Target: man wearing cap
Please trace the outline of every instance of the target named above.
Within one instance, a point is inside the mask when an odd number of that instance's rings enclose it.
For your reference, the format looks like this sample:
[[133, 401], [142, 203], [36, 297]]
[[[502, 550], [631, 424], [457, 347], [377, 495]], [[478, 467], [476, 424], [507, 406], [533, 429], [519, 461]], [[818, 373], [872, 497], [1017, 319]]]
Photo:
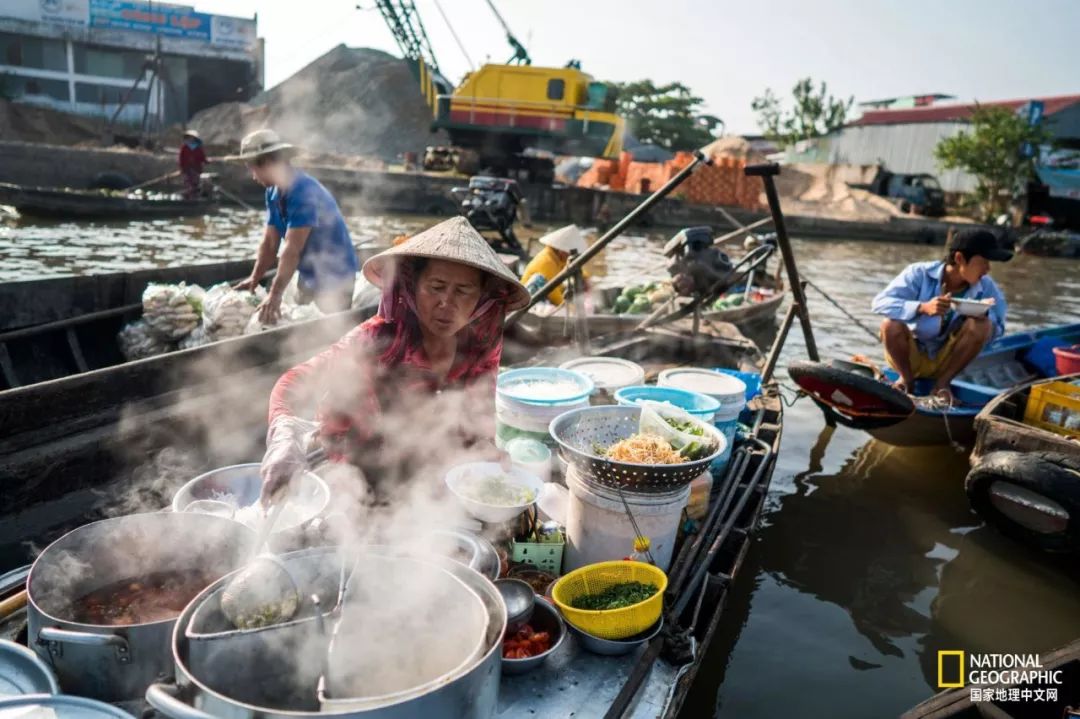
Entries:
[[[521, 281], [533, 295], [566, 267], [572, 253], [581, 254], [588, 247], [583, 234], [576, 225], [570, 225], [554, 231], [540, 238], [539, 242], [546, 247], [527, 264]], [[552, 305], [561, 306], [564, 299], [563, 285], [554, 289], [546, 298]]]
[[[277, 270], [267, 298], [259, 308], [259, 319], [266, 324], [274, 324], [279, 320], [282, 296], [294, 273], [298, 273], [299, 300], [302, 305], [312, 301], [324, 312], [337, 312], [350, 308], [355, 277], [360, 265], [343, 217], [335, 200], [323, 185], [306, 173], [292, 166], [290, 160], [295, 147], [280, 138], [273, 130], [263, 128], [243, 138], [240, 154], [231, 158], [245, 161], [252, 173], [253, 179], [266, 188], [267, 223], [251, 277], [237, 285], [237, 289], [253, 289], [277, 259]], [[284, 244], [279, 257], [278, 252], [283, 240]]]
[[[989, 275], [992, 261], [1008, 261], [1013, 256], [1010, 251], [1000, 246], [994, 234], [984, 229], [967, 229], [955, 233], [947, 243], [945, 260], [910, 264], [873, 300], [872, 311], [884, 316], [880, 330], [887, 360], [900, 376], [896, 386], [910, 393], [915, 379], [930, 378], [935, 380], [932, 394], [951, 401], [950, 383], [980, 352], [986, 344], [1004, 334], [1007, 303], [999, 288]], [[951, 307], [954, 298], [988, 301], [991, 305], [988, 313], [981, 317], [964, 317]]]
[[185, 184], [184, 196], [190, 200], [198, 197], [200, 190], [200, 177], [204, 167], [208, 161], [201, 139], [197, 131], [188, 128], [184, 133], [178, 156], [178, 165]]

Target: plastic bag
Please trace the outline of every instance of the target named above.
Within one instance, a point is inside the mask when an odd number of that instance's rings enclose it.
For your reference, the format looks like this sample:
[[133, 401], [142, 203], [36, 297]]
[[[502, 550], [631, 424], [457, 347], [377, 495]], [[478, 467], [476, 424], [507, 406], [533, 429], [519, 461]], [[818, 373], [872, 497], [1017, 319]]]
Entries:
[[639, 432], [661, 437], [669, 442], [674, 449], [689, 460], [701, 459], [717, 451], [715, 433], [709, 431], [709, 425], [691, 415], [684, 410], [669, 403], [644, 400], [640, 400], [636, 403], [642, 408], [639, 423]]
[[204, 291], [199, 286], [182, 284], [170, 285], [150, 283], [142, 294], [143, 319], [154, 333], [164, 340], [171, 341], [179, 340], [194, 330], [200, 322], [200, 314], [196, 307], [201, 308]]
[[228, 283], [221, 283], [210, 288], [206, 293], [202, 303], [202, 323], [209, 341], [213, 341], [240, 336], [244, 333], [249, 321], [266, 295], [265, 290], [258, 286], [254, 292], [234, 290]]
[[147, 322], [143, 320], [138, 320], [127, 325], [118, 333], [117, 339], [121, 352], [126, 359], [131, 361], [166, 353], [175, 349], [175, 344], [163, 340], [152, 330]]

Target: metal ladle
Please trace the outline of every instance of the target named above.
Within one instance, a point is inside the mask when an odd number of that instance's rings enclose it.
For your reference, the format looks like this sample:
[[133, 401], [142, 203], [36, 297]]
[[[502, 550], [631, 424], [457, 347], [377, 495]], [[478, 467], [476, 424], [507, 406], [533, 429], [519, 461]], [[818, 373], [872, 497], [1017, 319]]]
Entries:
[[300, 603], [299, 587], [285, 565], [277, 556], [268, 553], [260, 554], [288, 500], [283, 497], [280, 502], [274, 505], [260, 528], [253, 553], [255, 557], [230, 580], [222, 592], [220, 602], [221, 609], [226, 618], [238, 629], [251, 629], [284, 622], [292, 618], [298, 610]]
[[531, 585], [521, 580], [515, 579], [499, 579], [494, 582], [506, 606], [508, 616], [507, 627], [513, 627], [525, 623], [531, 618], [535, 605], [535, 593]]

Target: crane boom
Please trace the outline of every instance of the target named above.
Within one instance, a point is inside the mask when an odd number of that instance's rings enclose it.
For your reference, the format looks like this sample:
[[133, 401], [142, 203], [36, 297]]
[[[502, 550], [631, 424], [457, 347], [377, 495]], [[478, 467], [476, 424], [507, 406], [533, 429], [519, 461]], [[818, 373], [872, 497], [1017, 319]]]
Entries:
[[404, 57], [416, 61], [424, 62], [437, 73], [441, 72], [420, 16], [412, 0], [375, 0], [375, 4], [395, 38]]
[[497, 9], [492, 0], [485, 0], [496, 17], [506, 33], [507, 40], [514, 50], [514, 54], [507, 63], [510, 64], [516, 63], [518, 64], [531, 65], [532, 61], [527, 50], [514, 35], [506, 22]]

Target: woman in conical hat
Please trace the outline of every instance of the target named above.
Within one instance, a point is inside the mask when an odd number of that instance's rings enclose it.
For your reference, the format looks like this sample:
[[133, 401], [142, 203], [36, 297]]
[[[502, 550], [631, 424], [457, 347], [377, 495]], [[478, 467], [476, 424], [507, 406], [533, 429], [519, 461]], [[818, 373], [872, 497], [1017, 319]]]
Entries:
[[465, 218], [457, 217], [440, 223], [369, 259], [363, 266], [364, 277], [383, 291], [378, 313], [316, 357], [284, 373], [271, 393], [267, 450], [262, 465], [265, 501], [303, 468], [310, 427], [302, 418], [314, 410], [318, 439], [334, 459], [350, 462], [372, 473], [389, 472], [391, 467], [426, 450], [437, 451], [449, 428], [457, 426], [463, 418], [474, 427], [478, 438], [493, 436], [479, 414], [493, 414], [494, 383], [501, 358], [504, 314], [528, 304], [529, 294]]

